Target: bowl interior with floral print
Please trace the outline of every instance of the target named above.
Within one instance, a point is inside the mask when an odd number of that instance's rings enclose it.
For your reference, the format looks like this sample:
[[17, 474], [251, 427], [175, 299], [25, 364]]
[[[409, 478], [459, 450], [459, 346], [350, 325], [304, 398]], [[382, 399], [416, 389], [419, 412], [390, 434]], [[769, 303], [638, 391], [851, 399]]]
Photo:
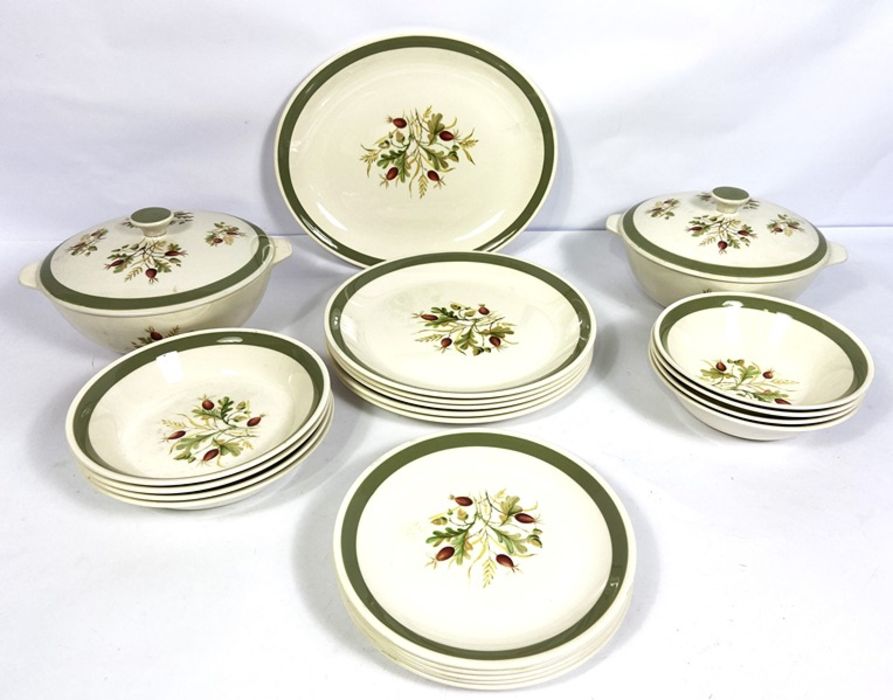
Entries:
[[821, 232], [804, 218], [773, 203], [752, 198], [746, 191], [733, 187], [718, 187], [709, 192], [695, 191], [657, 197], [645, 201], [627, 211], [622, 220], [622, 230], [627, 239], [638, 249], [663, 263], [706, 274], [753, 278], [791, 275], [813, 268], [824, 260], [828, 252], [828, 244]]
[[656, 348], [672, 367], [710, 391], [744, 403], [775, 407], [781, 410], [801, 408], [829, 408], [854, 401], [864, 393], [873, 376], [873, 365], [867, 350], [857, 338], [827, 317], [800, 305], [767, 296], [717, 293], [690, 297], [667, 308], [655, 324]]
[[215, 478], [277, 456], [317, 425], [328, 389], [327, 376], [319, 358], [302, 344], [275, 334], [235, 329], [192, 333], [156, 343], [119, 360], [95, 377], [76, 398], [68, 417], [75, 447], [93, 470], [156, 479]]
[[375, 377], [380, 384], [443, 395], [495, 392], [557, 380], [574, 370], [595, 341], [595, 322], [589, 305], [579, 293], [554, 274], [529, 263], [497, 254], [468, 252], [430, 254], [384, 263], [354, 276], [333, 295], [326, 313], [328, 341], [352, 369]]
[[624, 599], [632, 584], [635, 556], [631, 529], [625, 511], [609, 488], [587, 466], [560, 452], [525, 439], [498, 433], [448, 433], [408, 444], [384, 457], [360, 477], [344, 500], [335, 533], [336, 565], [350, 603], [379, 633], [410, 650], [481, 662], [518, 661], [568, 645], [585, 644], [604, 622], [615, 601]]
[[276, 140], [276, 171], [283, 196], [298, 221], [319, 243], [348, 261], [363, 266], [398, 257], [443, 250], [497, 250], [523, 229], [544, 201], [554, 176], [556, 147], [554, 128], [548, 108], [534, 86], [504, 59], [468, 42], [437, 36], [396, 36], [364, 45], [337, 56], [314, 72], [292, 95], [283, 113]]

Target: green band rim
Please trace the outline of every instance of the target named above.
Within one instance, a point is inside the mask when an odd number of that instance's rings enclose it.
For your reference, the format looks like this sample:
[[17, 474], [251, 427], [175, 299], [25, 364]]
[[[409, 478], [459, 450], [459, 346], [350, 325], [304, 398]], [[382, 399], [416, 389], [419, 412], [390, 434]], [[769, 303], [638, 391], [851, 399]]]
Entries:
[[284, 112], [277, 136], [276, 153], [276, 170], [284, 198], [292, 213], [313, 239], [336, 254], [362, 266], [374, 265], [384, 260], [351, 248], [341, 243], [314, 220], [296, 194], [288, 166], [289, 146], [297, 122], [311, 97], [331, 78], [345, 68], [358, 61], [378, 53], [408, 48], [429, 48], [453, 51], [478, 59], [499, 71], [518, 87], [531, 104], [541, 128], [543, 140], [543, 165], [537, 185], [528, 203], [517, 217], [502, 231], [474, 250], [493, 250], [503, 245], [523, 230], [543, 202], [548, 192], [555, 166], [556, 148], [553, 123], [547, 108], [536, 89], [519, 71], [497, 56], [468, 42], [444, 37], [421, 35], [408, 35], [376, 41], [342, 54], [316, 72], [291, 99]]
[[75, 290], [63, 284], [53, 275], [51, 264], [57, 252], [65, 243], [60, 244], [46, 257], [41, 265], [39, 275], [41, 287], [53, 298], [64, 303], [102, 311], [140, 310], [174, 306], [202, 299], [235, 287], [271, 263], [272, 244], [268, 236], [257, 226], [246, 221], [256, 233], [258, 242], [257, 249], [247, 263], [232, 273], [209, 284], [189, 290], [172, 294], [157, 296], [129, 298], [109, 297], [86, 294]]
[[[715, 293], [691, 298], [668, 311], [658, 327], [658, 334], [661, 346], [669, 356], [667, 341], [670, 330], [679, 320], [692, 313], [708, 309], [719, 308], [729, 301], [733, 301], [748, 309], [785, 314], [806, 325], [827, 337], [840, 347], [853, 366], [854, 376], [850, 386], [836, 401], [852, 394], [864, 384], [870, 373], [870, 359], [856, 341], [842, 328], [805, 308], [788, 304], [779, 299], [741, 295]], [[728, 395], [705, 384], [698, 384], [721, 396]], [[800, 405], [801, 409], [811, 407]]]
[[[162, 342], [149, 345], [126, 357], [97, 378], [81, 398], [72, 415], [72, 431], [77, 446], [90, 460], [113, 472], [121, 471], [102, 459], [96, 451], [89, 436], [89, 424], [96, 406], [110, 389], [125, 377], [140, 368], [156, 360], [159, 356], [174, 352], [182, 352], [199, 348], [245, 346], [253, 346], [273, 350], [294, 359], [308, 372], [314, 393], [308, 415], [314, 415], [322, 399], [324, 385], [323, 370], [317, 358], [306, 349], [278, 336], [248, 331], [231, 329], [220, 331], [210, 331], [182, 337], [173, 337]], [[226, 339], [239, 337], [240, 343], [227, 343]]]
[[[599, 621], [616, 600], [626, 578], [630, 555], [629, 538], [623, 517], [614, 500], [591, 472], [573, 459], [548, 447], [517, 436], [495, 433], [450, 433], [412, 444], [387, 458], [365, 477], [352, 496], [344, 514], [340, 536], [341, 557], [346, 574], [354, 592], [366, 608], [378, 621], [400, 637], [431, 651], [458, 658], [492, 661], [517, 659], [549, 651], [575, 639]], [[357, 529], [364, 507], [378, 487], [389, 477], [404, 466], [427, 455], [445, 450], [469, 446], [492, 447], [520, 452], [546, 462], [569, 477], [591, 497], [607, 522], [612, 548], [612, 561], [609, 575], [601, 595], [587, 613], [571, 626], [547, 639], [527, 646], [501, 650], [482, 651], [451, 646], [427, 638], [402, 625], [379, 604], [368, 588], [360, 570], [356, 546]]]
[[542, 376], [524, 383], [532, 384], [556, 375], [577, 360], [588, 346], [595, 324], [587, 301], [566, 282], [553, 273], [520, 259], [497, 254], [470, 251], [422, 254], [381, 263], [359, 273], [340, 289], [330, 302], [329, 314], [326, 320], [332, 337], [339, 350], [352, 361], [371, 374], [395, 383], [399, 382], [384, 376], [379, 371], [360, 360], [348, 347], [341, 331], [341, 319], [347, 304], [354, 295], [367, 284], [389, 273], [418, 265], [443, 262], [467, 262], [496, 265], [516, 270], [530, 275], [552, 287], [567, 300], [577, 314], [580, 324], [580, 333], [577, 343], [569, 357], [556, 368]]
[[800, 260], [782, 265], [763, 267], [744, 267], [714, 264], [696, 260], [668, 251], [644, 237], [634, 224], [634, 214], [643, 205], [652, 200], [646, 200], [634, 206], [625, 213], [622, 220], [622, 231], [630, 242], [638, 249], [662, 261], [691, 271], [734, 278], [755, 278], [783, 276], [808, 270], [816, 266], [825, 259], [828, 249], [827, 241], [819, 229], [812, 225], [818, 237], [817, 247], [810, 255]]

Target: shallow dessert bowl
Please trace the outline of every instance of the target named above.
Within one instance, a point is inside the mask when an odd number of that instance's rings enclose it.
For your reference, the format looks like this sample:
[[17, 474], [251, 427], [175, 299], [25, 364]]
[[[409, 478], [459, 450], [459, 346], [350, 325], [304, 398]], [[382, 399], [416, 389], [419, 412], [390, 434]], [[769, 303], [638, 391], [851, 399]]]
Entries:
[[828, 317], [804, 306], [764, 295], [725, 293], [712, 293], [687, 298], [670, 306], [658, 317], [653, 330], [653, 343], [656, 351], [671, 369], [701, 387], [705, 393], [733, 401], [744, 408], [753, 407], [767, 408], [793, 415], [800, 411], [811, 413], [842, 410], [861, 401], [873, 379], [874, 369], [870, 353], [854, 334]]
[[319, 357], [302, 343], [282, 335], [255, 330], [219, 329], [211, 331], [198, 331], [155, 343], [116, 361], [95, 375], [73, 400], [66, 419], [66, 436], [76, 460], [89, 471], [120, 483], [151, 486], [172, 486], [214, 481], [278, 459], [317, 428], [327, 410], [331, 390], [327, 371]]

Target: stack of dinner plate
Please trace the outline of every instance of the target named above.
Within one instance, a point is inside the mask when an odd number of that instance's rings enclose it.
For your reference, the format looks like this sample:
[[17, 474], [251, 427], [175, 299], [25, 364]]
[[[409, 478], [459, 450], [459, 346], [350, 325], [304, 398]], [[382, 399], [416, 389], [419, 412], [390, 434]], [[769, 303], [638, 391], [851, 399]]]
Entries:
[[498, 254], [479, 252], [451, 252], [420, 255], [381, 263], [356, 274], [335, 291], [327, 307], [325, 319], [327, 347], [341, 382], [370, 403], [403, 416], [444, 423], [481, 423], [513, 418], [542, 408], [564, 397], [585, 377], [593, 358], [596, 324], [592, 310], [581, 294], [559, 276], [530, 263]]
[[758, 440], [776, 440], [836, 426], [852, 417], [860, 407], [874, 375], [873, 362], [867, 349], [854, 334], [828, 317], [799, 304], [764, 295], [737, 293], [711, 293], [686, 298], [668, 307], [655, 322], [651, 336], [649, 353], [653, 371], [690, 414], [717, 430], [743, 438]]
[[587, 661], [612, 638], [630, 606], [636, 559], [634, 538], [627, 513], [614, 492], [589, 466], [557, 449], [518, 436], [487, 432], [457, 432], [437, 435], [403, 445], [379, 459], [361, 475], [346, 495], [337, 518], [334, 536], [334, 556], [341, 595], [352, 620], [380, 651], [404, 668], [434, 681], [474, 689], [507, 689], [547, 681]]
[[185, 510], [215, 507], [241, 500], [286, 476], [322, 442], [332, 421], [333, 401], [328, 372], [319, 356], [300, 342], [278, 334], [246, 329], [219, 329], [184, 334], [149, 345], [107, 366], [86, 384], [71, 404], [66, 421], [67, 440], [76, 460], [91, 485], [108, 496], [134, 505]]

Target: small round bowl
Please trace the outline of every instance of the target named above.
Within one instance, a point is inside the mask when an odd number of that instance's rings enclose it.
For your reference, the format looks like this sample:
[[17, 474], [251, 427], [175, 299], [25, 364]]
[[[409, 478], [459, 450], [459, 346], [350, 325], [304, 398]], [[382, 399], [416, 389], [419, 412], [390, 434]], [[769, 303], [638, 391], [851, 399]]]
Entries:
[[854, 334], [828, 317], [804, 306], [764, 295], [725, 293], [712, 293], [687, 298], [670, 305], [654, 323], [652, 341], [658, 354], [672, 370], [703, 388], [706, 394], [727, 399], [744, 408], [758, 407], [791, 414], [803, 411], [811, 413], [842, 410], [862, 400], [875, 374], [870, 353]]
[[75, 458], [82, 467], [106, 479], [140, 486], [175, 486], [216, 481], [278, 459], [319, 425], [331, 394], [329, 375], [319, 356], [305, 345], [283, 335], [254, 330], [218, 329], [191, 333], [154, 343], [114, 362], [94, 376], [74, 398], [66, 419], [66, 437]]

